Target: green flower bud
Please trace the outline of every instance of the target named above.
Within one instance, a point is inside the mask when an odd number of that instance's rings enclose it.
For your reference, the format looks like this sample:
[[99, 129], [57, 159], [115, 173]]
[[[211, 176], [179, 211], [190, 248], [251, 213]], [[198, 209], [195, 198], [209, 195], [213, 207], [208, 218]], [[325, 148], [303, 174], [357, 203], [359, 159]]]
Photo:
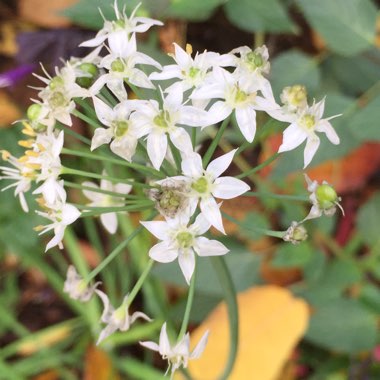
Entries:
[[39, 104], [33, 104], [29, 106], [27, 110], [27, 116], [30, 121], [33, 121], [38, 120], [39, 117], [41, 113], [42, 106]]
[[115, 72], [123, 72], [125, 70], [125, 66], [122, 60], [121, 59], [117, 59], [113, 61], [111, 65], [111, 70]]
[[91, 63], [82, 63], [78, 68], [84, 73], [91, 75], [89, 76], [85, 76], [79, 77], [76, 79], [76, 83], [82, 87], [87, 88], [88, 88], [93, 84], [95, 79], [98, 74], [98, 70], [97, 66]]
[[327, 184], [322, 184], [317, 187], [316, 192], [316, 198], [320, 207], [324, 210], [334, 207], [339, 200], [336, 192], [333, 187]]
[[298, 223], [293, 221], [291, 225], [286, 232], [283, 237], [283, 240], [289, 242], [296, 245], [303, 241], [305, 241], [308, 237], [307, 231], [306, 230], [302, 225]]

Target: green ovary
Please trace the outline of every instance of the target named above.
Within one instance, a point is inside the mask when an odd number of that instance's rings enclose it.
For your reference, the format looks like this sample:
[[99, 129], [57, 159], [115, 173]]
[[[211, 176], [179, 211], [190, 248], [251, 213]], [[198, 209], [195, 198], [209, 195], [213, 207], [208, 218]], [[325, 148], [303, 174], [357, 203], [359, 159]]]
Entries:
[[313, 115], [307, 114], [303, 116], [301, 120], [301, 124], [307, 129], [309, 130], [313, 129], [313, 128], [315, 124], [315, 117]]
[[112, 62], [111, 66], [111, 70], [115, 72], [123, 72], [125, 70], [125, 66], [123, 61], [120, 59], [116, 59], [116, 60]]
[[192, 246], [193, 244], [193, 236], [191, 233], [184, 231], [186, 232], [181, 232], [177, 234], [176, 238], [178, 243], [181, 248], [188, 248]]
[[55, 92], [50, 96], [49, 100], [49, 104], [52, 108], [56, 108], [63, 107], [68, 104], [67, 103], [66, 99], [63, 93], [61, 92]]
[[124, 136], [127, 133], [128, 129], [129, 126], [127, 121], [118, 121], [114, 123], [114, 133], [115, 137], [120, 138]]
[[205, 177], [201, 177], [193, 183], [192, 182], [191, 188], [197, 192], [202, 194], [207, 192], [209, 187], [209, 185], [207, 180]]
[[234, 98], [235, 103], [241, 103], [246, 101], [248, 97], [248, 94], [238, 88], [236, 88], [235, 99]]
[[155, 116], [153, 120], [154, 124], [161, 128], [167, 129], [169, 127], [170, 123], [170, 116], [168, 111], [162, 111], [156, 116]]
[[248, 64], [253, 68], [251, 69], [255, 69], [264, 65], [264, 61], [261, 55], [254, 52], [249, 52], [251, 53], [248, 53], [246, 57], [247, 57]]

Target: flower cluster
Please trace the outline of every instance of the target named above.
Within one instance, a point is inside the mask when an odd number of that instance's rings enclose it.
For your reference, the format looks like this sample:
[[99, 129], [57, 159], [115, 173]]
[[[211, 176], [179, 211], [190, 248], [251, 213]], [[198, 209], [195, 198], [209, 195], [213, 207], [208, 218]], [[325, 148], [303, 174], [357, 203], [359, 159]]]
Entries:
[[[129, 17], [119, 10], [115, 1], [115, 21], [104, 21], [104, 26], [93, 39], [83, 42], [81, 46], [94, 48], [84, 59], [72, 58], [50, 76], [44, 69], [46, 77], [36, 76], [46, 85], [38, 90], [38, 97], [28, 109], [23, 132], [28, 138], [19, 142], [26, 149], [23, 156], [16, 158], [6, 151], [2, 152], [3, 159], [12, 166], [1, 166], [2, 174], [0, 178], [13, 181], [6, 189], [13, 186], [25, 212], [29, 209], [24, 194], [30, 191], [37, 196], [38, 214], [50, 220], [50, 225], [35, 227], [41, 234], [53, 230], [54, 235], [45, 248], [61, 247], [65, 228], [81, 216], [98, 215], [106, 231], [114, 235], [118, 227], [117, 212], [154, 208], [160, 219], [141, 221], [141, 225], [160, 241], [149, 249], [149, 256], [154, 262], [167, 263], [177, 260], [187, 284], [192, 284], [197, 257], [226, 255], [229, 250], [221, 242], [206, 235], [211, 227], [225, 235], [221, 201], [238, 197], [249, 191], [250, 186], [240, 179], [225, 174], [239, 151], [235, 149], [213, 158], [218, 142], [231, 120], [235, 120], [243, 138], [250, 144], [254, 141], [257, 129], [256, 114], [260, 111], [277, 120], [290, 123], [283, 133], [283, 141], [278, 152], [291, 151], [306, 140], [304, 159], [305, 167], [309, 164], [320, 144], [316, 131], [325, 133], [332, 143], [339, 144], [339, 139], [328, 120], [333, 117], [323, 119], [324, 100], [309, 106], [305, 88], [301, 86], [286, 87], [281, 95], [282, 106], [277, 104], [268, 78], [270, 67], [268, 50], [264, 45], [253, 50], [245, 45], [224, 55], [207, 51], [193, 55], [190, 44], [184, 49], [174, 43], [173, 63], [165, 66], [138, 50], [137, 35], [163, 23], [149, 18], [136, 16], [138, 6]], [[101, 284], [89, 285], [93, 277], [83, 278], [70, 266], [64, 290], [73, 298], [86, 303], [96, 293], [105, 305], [100, 321], [106, 325], [98, 337], [98, 344], [117, 330], [126, 331], [137, 318], [151, 320], [142, 312], [129, 313], [129, 308], [143, 280], [139, 281], [117, 309], [113, 308], [106, 294], [97, 288]], [[144, 341], [143, 346], [159, 352], [169, 363], [173, 372], [181, 366], [187, 367], [188, 359], [198, 358], [206, 345], [207, 335], [203, 337], [193, 352], [189, 351], [189, 334], [182, 334], [175, 345], [170, 344], [165, 323], [162, 327], [159, 344]], [[305, 220], [334, 212], [340, 201], [334, 190], [326, 184], [319, 185], [308, 180], [312, 209]], [[72, 116], [78, 117], [92, 126], [89, 151], [64, 149], [64, 134], [72, 125]], [[61, 165], [61, 153], [107, 161], [111, 165], [95, 174]], [[204, 154], [197, 153], [198, 132], [219, 124], [218, 135]], [[80, 188], [91, 202], [80, 207], [67, 202], [67, 186]], [[296, 243], [307, 235], [296, 222], [283, 238]], [[112, 163], [125, 166], [138, 173], [137, 177], [115, 178]], [[65, 174], [100, 179], [100, 186], [90, 180], [75, 184], [61, 180]], [[87, 141], [84, 136], [76, 136], [82, 141]]]

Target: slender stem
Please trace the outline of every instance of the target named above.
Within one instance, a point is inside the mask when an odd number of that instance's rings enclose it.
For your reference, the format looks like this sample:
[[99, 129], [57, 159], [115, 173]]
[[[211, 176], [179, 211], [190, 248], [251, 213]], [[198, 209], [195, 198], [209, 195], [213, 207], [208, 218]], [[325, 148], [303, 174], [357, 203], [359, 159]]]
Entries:
[[141, 288], [152, 268], [154, 263], [154, 260], [150, 259], [145, 269], [141, 275], [130, 293], [128, 297], [128, 307], [132, 303], [137, 294]]
[[193, 274], [191, 279], [187, 302], [183, 319], [182, 323], [178, 337], [178, 341], [185, 335], [188, 328], [189, 321], [194, 297], [195, 289], [196, 277], [196, 273], [197, 263], [195, 263], [195, 266]]
[[105, 85], [101, 90], [100, 93], [105, 99], [113, 108], [117, 103], [117, 101], [114, 96]]
[[71, 203], [73, 205], [77, 207], [78, 209], [94, 211], [98, 211], [104, 213], [112, 212], [125, 211], [130, 211], [136, 207], [141, 206], [146, 206], [148, 205], [153, 206], [155, 202], [148, 200], [144, 200], [140, 201], [131, 201], [125, 205], [121, 206], [111, 206], [107, 207], [97, 206], [92, 206], [79, 204]]
[[130, 212], [134, 212], [148, 210], [152, 208], [152, 204], [144, 204], [140, 205], [134, 205], [122, 207], [106, 208], [104, 208], [108, 210], [106, 211], [102, 211], [98, 210], [94, 211], [84, 212], [81, 215], [82, 219], [84, 217], [97, 216], [105, 213], [116, 212], [125, 212], [129, 211]]
[[181, 161], [182, 161], [180, 153], [178, 150], [171, 141], [169, 138], [169, 143], [170, 149], [172, 153], [175, 163], [177, 169], [180, 174], [181, 172]]
[[211, 259], [214, 269], [218, 277], [220, 285], [223, 289], [224, 293], [224, 297], [227, 304], [229, 318], [230, 332], [230, 348], [228, 360], [224, 372], [219, 379], [227, 380], [232, 370], [237, 354], [239, 338], [239, 325], [238, 308], [235, 288], [230, 274], [223, 257], [221, 256], [213, 256]]
[[143, 226], [140, 226], [132, 232], [128, 237], [128, 238], [123, 241], [95, 268], [93, 269], [91, 273], [87, 276], [86, 281], [89, 282], [99, 273], [121, 252], [125, 249], [128, 245], [139, 233], [143, 231]]
[[73, 130], [69, 127], [61, 125], [58, 126], [63, 130], [64, 130], [64, 133], [73, 137], [86, 144], [87, 145], [91, 145], [91, 140], [81, 135]]
[[203, 166], [206, 167], [215, 151], [223, 134], [229, 123], [231, 117], [227, 117], [223, 122], [216, 135], [205, 154], [203, 158]]
[[237, 176], [236, 177], [236, 178], [241, 179], [251, 175], [252, 174], [253, 174], [270, 164], [278, 157], [280, 153], [277, 152], [262, 163], [259, 165], [244, 172]]
[[124, 183], [132, 185], [134, 187], [145, 188], [149, 189], [154, 187], [147, 184], [139, 183], [132, 180], [129, 180], [121, 178], [110, 177], [105, 175], [94, 173], [84, 171], [66, 167], [62, 167], [61, 174], [69, 174], [81, 176], [98, 179], [104, 179], [113, 182], [120, 183]]
[[105, 156], [105, 155], [86, 152], [63, 148], [61, 153], [75, 156], [88, 158], [90, 159], [104, 161], [123, 166], [139, 171], [147, 172], [153, 176], [160, 178], [166, 177], [161, 173], [155, 169], [144, 165], [130, 162], [116, 158], [110, 157]]
[[309, 197], [307, 196], [289, 195], [285, 194], [278, 194], [259, 192], [247, 192], [242, 195], [244, 196], [253, 197], [257, 197], [270, 198], [284, 200], [294, 201], [307, 202], [309, 201]]
[[72, 112], [73, 115], [79, 118], [84, 121], [90, 125], [95, 128], [103, 128], [102, 125], [92, 119], [81, 112], [75, 109]]
[[257, 233], [257, 232], [261, 233], [265, 235], [279, 238], [283, 238], [283, 237], [285, 233], [284, 231], [276, 231], [264, 229], [265, 228], [248, 227], [242, 223], [238, 221], [238, 220], [223, 212], [222, 213], [224, 217], [240, 227], [248, 231], [251, 231]]
[[92, 106], [85, 100], [80, 98], [74, 98], [75, 102], [84, 109], [87, 113], [91, 114], [93, 118], [97, 119], [97, 115], [96, 112]]
[[100, 193], [112, 196], [113, 197], [118, 197], [126, 199], [137, 200], [146, 200], [146, 197], [141, 197], [137, 195], [133, 195], [129, 194], [115, 192], [107, 190], [102, 189], [98, 187], [94, 187], [88, 186], [83, 185], [68, 181], [65, 180], [64, 183], [65, 186], [77, 189], [83, 190], [87, 190], [93, 192]]

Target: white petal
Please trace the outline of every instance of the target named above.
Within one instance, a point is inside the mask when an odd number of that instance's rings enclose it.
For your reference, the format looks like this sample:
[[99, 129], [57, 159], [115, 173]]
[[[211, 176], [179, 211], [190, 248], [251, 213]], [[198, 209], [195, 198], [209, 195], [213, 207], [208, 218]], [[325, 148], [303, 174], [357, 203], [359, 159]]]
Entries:
[[183, 124], [188, 126], [197, 127], [204, 127], [210, 125], [209, 117], [209, 113], [201, 109], [191, 106], [183, 106], [180, 111], [180, 115], [179, 124]]
[[339, 137], [332, 126], [329, 122], [325, 120], [321, 120], [317, 125], [315, 129], [316, 131], [325, 133], [330, 142], [336, 145], [340, 143], [340, 141]]
[[237, 149], [231, 151], [230, 152], [219, 157], [210, 162], [206, 170], [207, 172], [208, 173], [212, 175], [214, 179], [219, 177], [230, 165], [233, 159], [235, 153]]
[[182, 166], [181, 164], [183, 174], [188, 177], [195, 178], [202, 176], [203, 172], [203, 170], [202, 159], [200, 155], [196, 153], [195, 153], [188, 156], [182, 161]]
[[145, 313], [137, 311], [138, 312], [134, 312], [130, 318], [130, 322], [133, 323], [139, 318], [143, 319], [147, 321], [151, 321], [151, 317], [150, 319]]
[[47, 245], [46, 244], [45, 252], [61, 243], [64, 235], [64, 229], [66, 229], [62, 226], [60, 226], [54, 230], [55, 234], [53, 238], [49, 241]]
[[314, 156], [320, 144], [320, 139], [316, 136], [315, 136], [311, 138], [308, 138], [304, 152], [304, 168], [306, 168], [309, 164]]
[[141, 221], [140, 223], [151, 233], [157, 238], [161, 240], [165, 240], [169, 239], [169, 234], [168, 236], [169, 228], [167, 222], [163, 221]]
[[174, 129], [174, 131], [169, 133], [170, 138], [175, 147], [184, 153], [189, 154], [193, 152], [193, 148], [191, 140], [189, 135], [183, 128], [179, 127], [178, 127]]
[[252, 142], [254, 138], [256, 131], [256, 112], [250, 107], [245, 107], [243, 108], [236, 108], [235, 113], [237, 123], [243, 135], [248, 142]]
[[151, 248], [149, 252], [149, 256], [154, 260], [158, 262], [165, 263], [171, 262], [175, 260], [178, 256], [178, 250], [174, 249], [167, 244], [166, 240], [155, 245]]
[[178, 257], [178, 261], [179, 265], [187, 283], [188, 284], [189, 284], [195, 268], [195, 259], [193, 251], [189, 249], [184, 252], [181, 253]]
[[211, 197], [207, 198], [201, 199], [200, 204], [200, 208], [205, 217], [211, 224], [213, 226], [218, 230], [224, 234], [225, 234], [221, 213], [218, 205], [213, 197]]
[[140, 344], [141, 345], [151, 350], [159, 352], [157, 351], [159, 351], [159, 347], [157, 343], [149, 341], [145, 342], [139, 342]]
[[103, 312], [101, 317], [101, 321], [105, 323], [108, 323], [112, 314], [114, 310], [113, 306], [111, 305], [108, 297], [105, 293], [100, 290], [96, 289], [95, 291], [97, 295], [101, 298], [103, 305]]
[[190, 359], [198, 359], [202, 354], [207, 344], [209, 334], [209, 330], [207, 330], [198, 343], [192, 352], [190, 356]]
[[249, 191], [250, 187], [244, 182], [240, 180], [233, 177], [226, 176], [226, 177], [217, 178], [214, 183], [214, 188], [212, 194], [217, 198], [225, 199], [229, 199], [237, 197], [245, 192]]
[[171, 352], [171, 348], [167, 332], [166, 326], [166, 322], [165, 322], [162, 327], [160, 332], [159, 343], [159, 351], [161, 355], [166, 355], [170, 353]]
[[299, 127], [298, 127], [296, 123], [294, 123], [287, 127], [283, 133], [283, 141], [280, 147], [278, 152], [280, 152], [289, 151], [294, 149], [300, 145], [307, 138], [307, 134]]
[[114, 113], [112, 108], [110, 107], [104, 102], [98, 98], [93, 96], [93, 100], [95, 109], [97, 116], [101, 123], [102, 123], [107, 126], [111, 126], [111, 123], [114, 118]]
[[64, 225], [68, 225], [73, 223], [74, 221], [78, 219], [81, 214], [79, 210], [74, 206], [70, 204], [65, 204], [62, 208], [62, 215], [61, 213], [62, 222]]
[[94, 133], [94, 135], [91, 142], [91, 151], [92, 151], [100, 146], [104, 144], [108, 144], [111, 140], [113, 135], [111, 130], [109, 129], [101, 128], [97, 128]]
[[117, 228], [118, 224], [117, 217], [116, 213], [112, 212], [114, 213], [107, 213], [101, 214], [100, 219], [102, 223], [102, 224], [109, 233], [112, 234], [116, 233]]
[[209, 116], [208, 115], [208, 120], [210, 125], [221, 121], [226, 119], [232, 112], [233, 108], [223, 101], [216, 101], [211, 107], [208, 112]]
[[181, 72], [180, 68], [176, 65], [166, 65], [165, 67], [164, 65], [162, 72], [154, 72], [150, 74], [149, 79], [154, 80], [165, 80], [175, 78], [180, 78], [181, 76]]
[[195, 249], [199, 256], [214, 256], [223, 255], [229, 252], [229, 249], [228, 249], [220, 242], [216, 240], [211, 240], [207, 238], [203, 237], [197, 237], [195, 240], [194, 250]]
[[130, 162], [132, 161], [132, 158], [135, 153], [137, 145], [137, 139], [132, 136], [128, 136], [120, 140], [115, 139], [110, 145], [110, 148], [112, 152]]
[[200, 213], [197, 217], [194, 223], [190, 228], [196, 235], [201, 235], [208, 231], [211, 226], [210, 222], [208, 221], [202, 213]]
[[172, 43], [174, 44], [175, 52], [175, 59], [179, 66], [180, 66], [183, 68], [185, 68], [192, 64], [192, 60], [190, 55], [178, 45], [176, 43]]
[[110, 324], [109, 324], [102, 330], [97, 341], [96, 345], [99, 345], [102, 341], [115, 332], [118, 328], [116, 325]]
[[114, 53], [118, 56], [123, 57], [125, 52], [127, 48], [128, 42], [127, 33], [125, 33], [125, 30], [121, 29], [122, 30], [114, 31], [108, 35], [108, 40], [109, 46], [112, 52], [113, 53]]
[[164, 159], [167, 151], [167, 137], [165, 134], [151, 133], [147, 139], [147, 147], [148, 155], [155, 169], [159, 170]]
[[83, 47], [94, 47], [98, 46], [104, 42], [106, 40], [107, 36], [108, 35], [103, 34], [103, 35], [96, 36], [96, 37], [86, 41], [83, 42], [78, 46]]
[[[82, 190], [84, 195], [87, 197], [85, 198], [87, 198], [95, 203], [99, 204], [103, 198], [103, 194], [89, 190]], [[95, 189], [99, 189], [99, 188], [95, 183], [87, 181], [86, 181], [82, 183], [83, 186], [90, 187]]]

